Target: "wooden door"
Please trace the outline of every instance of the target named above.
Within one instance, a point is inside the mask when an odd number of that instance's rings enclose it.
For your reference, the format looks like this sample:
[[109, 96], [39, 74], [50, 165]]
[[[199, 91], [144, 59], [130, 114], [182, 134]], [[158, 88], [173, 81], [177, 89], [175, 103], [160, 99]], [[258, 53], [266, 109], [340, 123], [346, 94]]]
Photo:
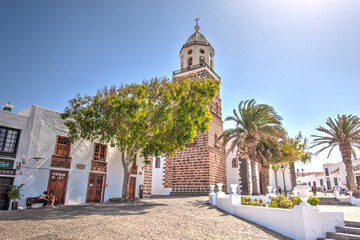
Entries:
[[104, 187], [106, 179], [106, 175], [105, 174], [93, 173], [89, 173], [89, 177], [87, 193], [87, 197], [86, 202], [99, 202], [103, 201], [104, 191]]
[[1, 177], [0, 178], [0, 210], [8, 210], [8, 208], [9, 200], [7, 196], [7, 192], [9, 188], [12, 183], [13, 178]]
[[49, 177], [48, 188], [47, 190], [49, 195], [50, 191], [54, 191], [54, 193], [57, 199], [57, 204], [64, 204], [65, 202], [66, 191], [67, 187], [68, 177], [68, 172], [66, 171], [54, 170], [50, 170], [50, 175]]
[[135, 197], [136, 183], [136, 177], [132, 177], [130, 178], [129, 191], [129, 198], [133, 198]]

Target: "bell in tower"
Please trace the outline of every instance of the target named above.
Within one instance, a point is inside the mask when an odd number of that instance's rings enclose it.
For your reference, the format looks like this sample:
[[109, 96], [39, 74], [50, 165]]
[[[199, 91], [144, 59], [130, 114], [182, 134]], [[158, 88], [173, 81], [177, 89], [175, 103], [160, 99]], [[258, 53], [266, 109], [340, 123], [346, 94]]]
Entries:
[[206, 65], [212, 69], [214, 68], [214, 57], [215, 53], [213, 48], [207, 40], [204, 35], [199, 32], [200, 28], [197, 23], [194, 28], [196, 32], [191, 35], [183, 46], [181, 50], [179, 55], [180, 59], [180, 69], [190, 69], [195, 67], [202, 66]]

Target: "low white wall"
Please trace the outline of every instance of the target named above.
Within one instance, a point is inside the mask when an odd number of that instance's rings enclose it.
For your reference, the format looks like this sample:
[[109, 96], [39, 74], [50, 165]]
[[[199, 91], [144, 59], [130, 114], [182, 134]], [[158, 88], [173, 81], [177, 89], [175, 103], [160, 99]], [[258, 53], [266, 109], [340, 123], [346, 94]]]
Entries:
[[326, 236], [326, 232], [335, 232], [335, 226], [344, 226], [344, 216], [342, 212], [329, 212], [319, 211], [319, 209], [315, 207], [302, 207], [298, 206], [292, 209], [285, 209], [262, 207], [241, 205], [239, 200], [241, 196], [226, 195], [217, 193], [216, 202], [216, 206], [225, 211], [232, 214], [246, 219], [280, 233], [288, 237], [295, 239], [304, 240], [302, 239], [311, 240]]
[[356, 205], [360, 204], [360, 198], [356, 198], [352, 196], [350, 196], [350, 204], [352, 205]]

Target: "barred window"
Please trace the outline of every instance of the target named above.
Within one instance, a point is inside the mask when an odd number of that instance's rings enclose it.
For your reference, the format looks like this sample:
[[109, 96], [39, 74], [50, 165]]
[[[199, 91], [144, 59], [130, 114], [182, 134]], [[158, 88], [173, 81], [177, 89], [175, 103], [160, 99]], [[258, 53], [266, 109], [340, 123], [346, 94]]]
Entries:
[[0, 127], [0, 154], [3, 155], [15, 156], [16, 152], [17, 142], [18, 142], [19, 130], [4, 128], [5, 127]]

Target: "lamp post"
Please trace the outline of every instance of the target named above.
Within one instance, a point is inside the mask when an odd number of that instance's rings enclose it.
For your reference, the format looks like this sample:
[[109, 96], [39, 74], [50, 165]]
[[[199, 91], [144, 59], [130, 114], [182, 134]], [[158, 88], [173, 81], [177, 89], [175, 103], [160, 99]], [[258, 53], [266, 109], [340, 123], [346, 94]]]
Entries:
[[280, 165], [282, 166], [280, 167], [282, 171], [283, 175], [284, 188], [285, 196], [287, 196], [286, 189], [285, 178], [285, 174], [284, 176], [285, 169], [284, 165]]

